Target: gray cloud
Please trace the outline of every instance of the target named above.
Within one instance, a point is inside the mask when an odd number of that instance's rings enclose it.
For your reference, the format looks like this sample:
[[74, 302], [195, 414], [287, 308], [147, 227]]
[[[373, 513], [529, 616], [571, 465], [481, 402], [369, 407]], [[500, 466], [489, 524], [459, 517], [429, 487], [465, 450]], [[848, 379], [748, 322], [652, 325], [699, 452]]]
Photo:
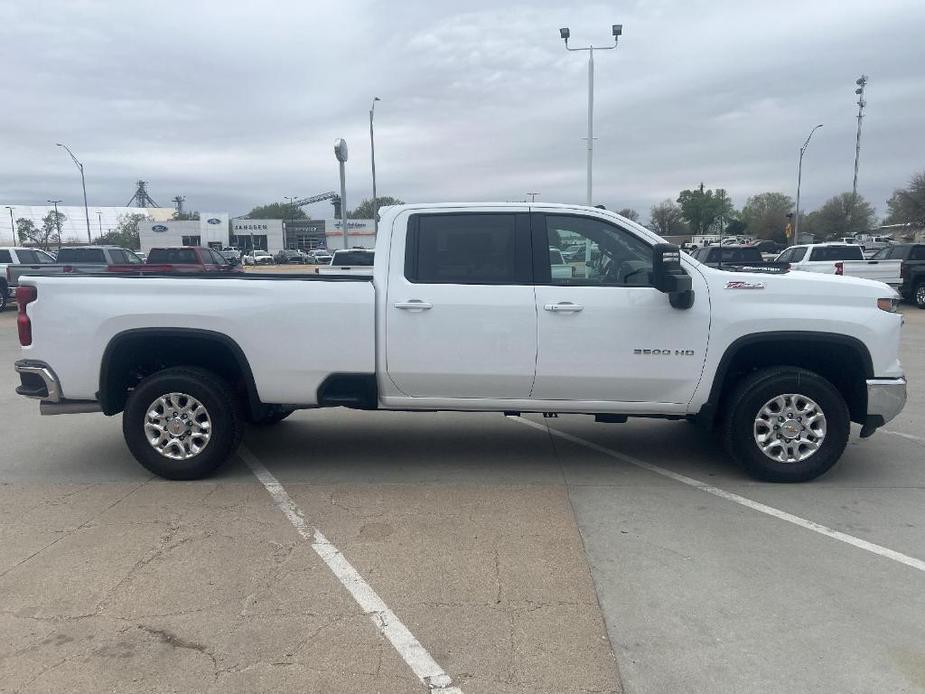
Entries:
[[[586, 54], [566, 53], [558, 37], [558, 26], [571, 26], [574, 45], [609, 44], [609, 24], [622, 21], [626, 31], [617, 50], [599, 54], [596, 66], [595, 198], [613, 208], [631, 206], [645, 213], [652, 203], [703, 182], [709, 187], [726, 187], [740, 206], [749, 194], [771, 189], [794, 194], [797, 151], [810, 127], [823, 121], [804, 164], [804, 198], [808, 209], [850, 187], [854, 152], [854, 78], [863, 71], [870, 75], [859, 188], [881, 212], [892, 189], [924, 167], [925, 49], [919, 35], [925, 14], [922, 2], [649, 2], [571, 7], [549, 2], [502, 6], [495, 3], [374, 2], [190, 3], [186, 2], [5, 1], [0, 29], [0, 200], [36, 204], [52, 196], [79, 203], [79, 177], [55, 141], [66, 141], [86, 163], [90, 204], [125, 204], [141, 176], [160, 205], [182, 192], [193, 209], [244, 212], [256, 203], [335, 188], [338, 174], [331, 150], [334, 137], [345, 136], [351, 146], [347, 197], [353, 202], [370, 194], [367, 113], [372, 96], [383, 97], [377, 108], [377, 164], [380, 191], [410, 200], [521, 199], [528, 190], [540, 191], [542, 201], [584, 201]], [[313, 214], [329, 215], [330, 206], [318, 206]]]

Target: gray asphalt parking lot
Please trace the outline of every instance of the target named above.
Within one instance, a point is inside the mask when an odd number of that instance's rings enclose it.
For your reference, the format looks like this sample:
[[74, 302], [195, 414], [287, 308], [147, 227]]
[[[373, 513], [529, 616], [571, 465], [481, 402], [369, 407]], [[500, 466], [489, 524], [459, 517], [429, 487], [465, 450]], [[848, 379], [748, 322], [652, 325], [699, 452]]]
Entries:
[[[300, 412], [274, 428], [248, 431], [241, 456], [214, 479], [181, 484], [153, 478], [131, 458], [122, 441], [119, 419], [90, 414], [40, 419], [36, 406], [16, 396], [11, 368], [0, 384], [0, 597], [0, 692], [177, 692], [204, 691], [415, 692], [429, 689], [413, 668], [431, 660], [449, 678], [429, 681], [434, 691], [495, 692], [925, 692], [925, 433], [922, 429], [925, 398], [917, 386], [925, 377], [925, 312], [905, 307], [903, 358], [911, 386], [907, 410], [870, 440], [853, 438], [841, 462], [822, 479], [798, 486], [754, 482], [729, 462], [711, 438], [685, 423], [639, 420], [623, 425], [597, 424], [585, 417], [507, 419], [498, 415], [374, 413], [330, 410]], [[250, 468], [263, 466], [328, 544], [304, 539]], [[12, 312], [0, 315], [0, 356], [10, 365], [18, 352]], [[391, 612], [371, 615], [354, 596], [369, 588]], [[366, 585], [348, 590], [336, 568], [344, 558]], [[388, 640], [397, 623], [404, 626], [421, 649]]]

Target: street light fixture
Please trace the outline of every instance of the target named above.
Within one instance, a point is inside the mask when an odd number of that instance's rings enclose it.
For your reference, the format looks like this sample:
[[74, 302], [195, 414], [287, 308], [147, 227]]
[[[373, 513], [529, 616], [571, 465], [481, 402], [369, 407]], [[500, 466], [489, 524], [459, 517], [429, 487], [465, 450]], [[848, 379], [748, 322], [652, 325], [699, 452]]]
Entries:
[[341, 215], [343, 242], [343, 247], [345, 250], [349, 248], [348, 236], [347, 213], [346, 187], [345, 182], [345, 164], [348, 159], [348, 150], [346, 141], [342, 138], [338, 138], [335, 142], [334, 147], [334, 152], [339, 164], [339, 170], [341, 197]]
[[527, 192], [526, 194], [530, 196], [531, 196], [531, 203], [535, 202], [535, 200], [536, 196], [540, 194], [539, 192]]
[[794, 243], [799, 243], [798, 231], [799, 227], [800, 198], [801, 186], [802, 162], [804, 154], [815, 131], [823, 126], [823, 124], [817, 124], [810, 132], [800, 150], [798, 170], [798, 183], [796, 201], [796, 206], [793, 230], [793, 237]]
[[16, 247], [17, 243], [15, 228], [13, 211], [13, 207], [8, 205], [4, 207], [9, 210], [10, 214], [11, 231], [12, 245]]
[[568, 27], [560, 28], [560, 37], [564, 41], [566, 49], [570, 51], [589, 51], [588, 72], [588, 123], [587, 146], [587, 184], [586, 205], [592, 206], [592, 195], [593, 133], [594, 50], [612, 50], [616, 48], [619, 38], [622, 34], [622, 24], [613, 24], [612, 29], [612, 34], [614, 38], [613, 46], [600, 47], [596, 48], [592, 45], [581, 48], [573, 48], [568, 45], [570, 31]]
[[382, 101], [378, 96], [373, 99], [369, 113], [370, 125], [371, 158], [372, 180], [372, 185], [374, 230], [376, 237], [378, 234], [378, 204], [376, 182], [375, 155], [374, 136], [374, 110], [377, 101]]
[[56, 143], [56, 145], [65, 149], [76, 165], [79, 169], [82, 181], [83, 193], [85, 210], [86, 224], [88, 239], [88, 244], [92, 244], [87, 199], [84, 171], [84, 166], [76, 157], [66, 144]]

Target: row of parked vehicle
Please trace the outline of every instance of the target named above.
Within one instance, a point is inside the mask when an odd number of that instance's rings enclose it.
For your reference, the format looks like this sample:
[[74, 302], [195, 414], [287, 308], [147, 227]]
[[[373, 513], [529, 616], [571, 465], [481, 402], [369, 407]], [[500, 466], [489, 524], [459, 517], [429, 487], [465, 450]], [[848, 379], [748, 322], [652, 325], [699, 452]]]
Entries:
[[844, 276], [852, 276], [879, 281], [889, 285], [899, 292], [905, 300], [914, 302], [921, 308], [925, 308], [925, 244], [908, 243], [891, 245], [880, 250], [870, 259], [865, 258], [861, 245], [839, 242], [806, 244], [787, 247], [770, 261], [757, 244], [743, 245], [722, 245], [708, 246], [694, 250], [690, 255], [701, 262], [715, 268], [741, 269], [752, 269], [767, 272], [803, 271]]
[[373, 264], [374, 251], [367, 249], [351, 249], [335, 251], [333, 255], [323, 248], [307, 253], [296, 250], [286, 250], [273, 255], [263, 250], [257, 249], [243, 254], [239, 249], [228, 247], [220, 251], [202, 246], [167, 247], [151, 249], [147, 255], [115, 246], [96, 245], [63, 247], [56, 254], [38, 249], [19, 247], [0, 248], [0, 311], [11, 301], [21, 277], [31, 275], [114, 273], [134, 274], [139, 273], [159, 274], [168, 273], [243, 273], [245, 265], [257, 266], [289, 263], [324, 266], [315, 270], [321, 274], [368, 274]]

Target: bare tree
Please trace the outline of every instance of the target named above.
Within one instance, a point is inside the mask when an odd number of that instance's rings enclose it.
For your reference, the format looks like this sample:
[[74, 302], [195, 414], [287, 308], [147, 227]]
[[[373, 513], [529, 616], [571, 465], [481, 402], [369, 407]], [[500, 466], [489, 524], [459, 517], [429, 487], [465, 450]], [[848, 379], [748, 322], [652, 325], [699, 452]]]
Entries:
[[638, 212], [633, 209], [629, 208], [623, 208], [617, 212], [617, 214], [631, 220], [631, 221], [638, 222], [640, 217]]
[[680, 206], [671, 200], [667, 199], [657, 204], [652, 206], [650, 210], [650, 228], [660, 235], [675, 235], [687, 233], [687, 227], [683, 220]]

